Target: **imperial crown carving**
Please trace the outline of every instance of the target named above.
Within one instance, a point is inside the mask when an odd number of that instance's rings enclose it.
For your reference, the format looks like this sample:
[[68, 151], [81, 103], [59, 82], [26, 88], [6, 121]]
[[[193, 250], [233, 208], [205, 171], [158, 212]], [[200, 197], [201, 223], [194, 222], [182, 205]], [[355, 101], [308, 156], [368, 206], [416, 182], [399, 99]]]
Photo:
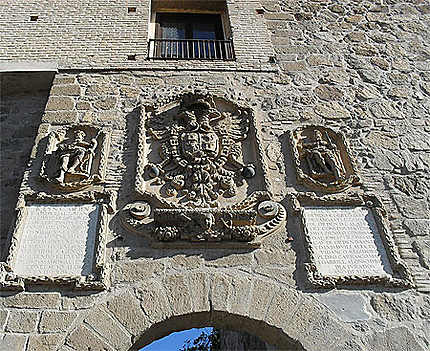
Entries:
[[155, 241], [230, 241], [253, 242], [279, 227], [286, 218], [286, 212], [281, 205], [271, 200], [267, 187], [264, 162], [258, 137], [253, 113], [250, 108], [239, 106], [224, 99], [199, 92], [183, 94], [162, 105], [147, 108], [141, 117], [137, 161], [136, 188], [140, 201], [127, 205], [123, 210], [121, 216], [123, 224], [130, 229], [141, 233], [148, 232]]

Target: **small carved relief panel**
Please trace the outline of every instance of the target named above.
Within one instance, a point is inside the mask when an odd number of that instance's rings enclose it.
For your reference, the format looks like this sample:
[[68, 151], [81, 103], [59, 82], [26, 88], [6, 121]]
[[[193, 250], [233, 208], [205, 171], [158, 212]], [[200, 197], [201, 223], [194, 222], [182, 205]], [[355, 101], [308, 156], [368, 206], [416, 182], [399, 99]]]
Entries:
[[[266, 171], [261, 148], [257, 135], [254, 116], [251, 109], [239, 106], [224, 99], [199, 92], [182, 94], [160, 105], [146, 108], [140, 123], [136, 182], [136, 191], [145, 202], [139, 202], [126, 206], [122, 213], [123, 224], [129, 229], [141, 232], [149, 231], [155, 241], [169, 242], [179, 240], [208, 242], [217, 241], [252, 242], [267, 233], [267, 228], [260, 225], [282, 217], [285, 221], [286, 214], [281, 205], [272, 201], [268, 193]], [[264, 201], [267, 208], [271, 207], [273, 215], [258, 209]], [[148, 227], [143, 225], [149, 217], [151, 223]]]
[[40, 172], [40, 176], [51, 185], [57, 188], [70, 191], [77, 190], [87, 186], [101, 182], [104, 178], [106, 164], [109, 145], [109, 130], [105, 128], [102, 129], [87, 125], [75, 125], [51, 130], [48, 134]]
[[385, 212], [379, 199], [372, 195], [337, 196], [329, 195], [318, 197], [310, 193], [291, 195], [293, 207], [300, 217], [307, 255], [304, 266], [310, 282], [313, 286], [326, 288], [342, 285], [381, 285], [399, 287], [413, 287], [412, 277], [405, 263], [401, 260], [394, 242], [390, 234]]
[[298, 183], [306, 185], [309, 189], [331, 192], [336, 192], [341, 191], [351, 186], [360, 184], [360, 180], [357, 173], [357, 169], [344, 136], [341, 132], [336, 132], [329, 128], [318, 126], [304, 126], [290, 132], [290, 139], [297, 176]]

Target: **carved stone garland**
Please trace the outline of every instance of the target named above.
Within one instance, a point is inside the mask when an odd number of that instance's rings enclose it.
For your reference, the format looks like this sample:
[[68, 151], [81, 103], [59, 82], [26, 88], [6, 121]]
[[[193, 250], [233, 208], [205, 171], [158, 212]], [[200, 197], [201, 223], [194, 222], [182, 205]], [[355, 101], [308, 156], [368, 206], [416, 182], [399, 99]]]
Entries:
[[[181, 240], [206, 242], [217, 241], [252, 242], [278, 228], [286, 218], [286, 211], [280, 204], [273, 202], [266, 191], [256, 191], [249, 195], [248, 182], [257, 176], [262, 178], [262, 184], [267, 187], [265, 178], [261, 147], [256, 136], [255, 123], [251, 109], [237, 106], [223, 99], [199, 92], [182, 94], [164, 108], [148, 108], [140, 127], [136, 182], [136, 189], [143, 200], [126, 206], [121, 213], [122, 223], [129, 229], [142, 233], [150, 231], [154, 240], [165, 242]], [[254, 150], [244, 150], [244, 141], [253, 146]], [[235, 199], [239, 196], [246, 199], [238, 203]]]

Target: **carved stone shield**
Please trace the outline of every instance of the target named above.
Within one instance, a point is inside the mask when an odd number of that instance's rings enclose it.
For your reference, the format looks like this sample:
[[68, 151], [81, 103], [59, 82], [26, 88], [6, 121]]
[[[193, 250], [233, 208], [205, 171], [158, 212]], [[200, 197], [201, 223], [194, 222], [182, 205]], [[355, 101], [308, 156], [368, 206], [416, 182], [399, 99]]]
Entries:
[[296, 129], [290, 132], [290, 141], [293, 154], [293, 160], [295, 164], [298, 183], [306, 186], [314, 190], [333, 192], [338, 192], [352, 186], [360, 184], [360, 180], [355, 163], [345, 137], [341, 132], [336, 132], [329, 128], [321, 126], [304, 126]]

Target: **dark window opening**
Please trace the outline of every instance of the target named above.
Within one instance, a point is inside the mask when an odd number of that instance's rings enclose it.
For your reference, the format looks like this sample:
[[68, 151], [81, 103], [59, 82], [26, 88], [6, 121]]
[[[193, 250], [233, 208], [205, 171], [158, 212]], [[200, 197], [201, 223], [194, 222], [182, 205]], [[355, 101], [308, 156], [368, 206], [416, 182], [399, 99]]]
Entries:
[[174, 59], [218, 59], [229, 60], [234, 59], [234, 53], [231, 39], [225, 39], [222, 23], [222, 19], [220, 14], [192, 14], [170, 13], [157, 13], [156, 18], [156, 38], [149, 41], [153, 44], [152, 48], [153, 58]]
[[166, 13], [158, 13], [156, 20], [158, 27], [159, 33], [156, 33], [157, 38], [168, 39], [199, 39], [220, 40], [224, 40], [221, 17], [219, 14], [188, 14]]

